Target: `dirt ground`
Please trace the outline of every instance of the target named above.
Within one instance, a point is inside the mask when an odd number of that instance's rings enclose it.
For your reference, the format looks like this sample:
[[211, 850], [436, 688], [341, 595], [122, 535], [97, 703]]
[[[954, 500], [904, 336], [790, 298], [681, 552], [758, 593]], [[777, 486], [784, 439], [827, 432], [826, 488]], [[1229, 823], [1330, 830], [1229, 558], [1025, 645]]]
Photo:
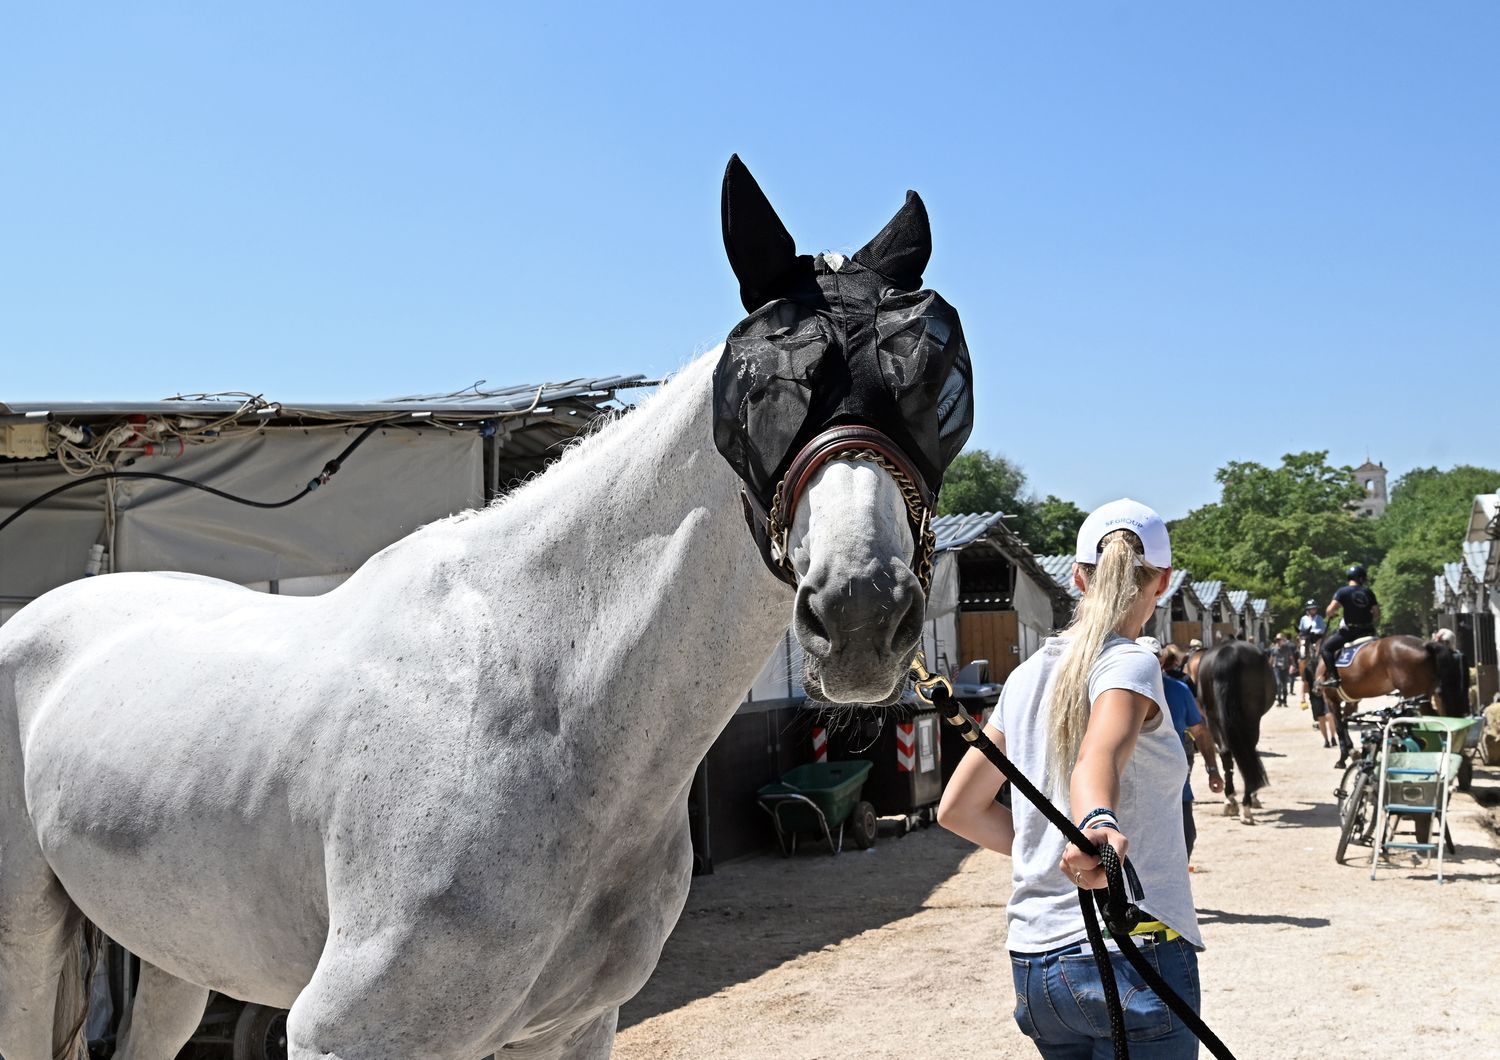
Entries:
[[[1307, 712], [1294, 705], [1268, 714], [1261, 743], [1270, 777], [1257, 827], [1220, 815], [1218, 802], [1199, 801], [1193, 885], [1207, 948], [1201, 956], [1204, 1017], [1240, 1059], [1389, 1055], [1394, 1046], [1421, 1058], [1493, 1056], [1500, 1052], [1500, 851], [1491, 808], [1500, 807], [1500, 769], [1476, 768], [1472, 796], [1457, 794], [1449, 818], [1458, 853], [1447, 859], [1441, 887], [1431, 866], [1382, 866], [1372, 883], [1366, 847], [1358, 864], [1336, 864], [1335, 751], [1324, 750]], [[648, 986], [621, 1011], [617, 1060], [735, 1057], [744, 1060], [935, 1056], [1019, 1058], [1037, 1055], [1011, 1019], [1014, 997], [1004, 946], [1004, 908], [1010, 889], [1009, 862], [936, 828], [882, 841], [870, 852], [756, 858], [725, 866], [695, 882], [685, 911]], [[1198, 764], [1193, 784], [1200, 799], [1210, 799]]]

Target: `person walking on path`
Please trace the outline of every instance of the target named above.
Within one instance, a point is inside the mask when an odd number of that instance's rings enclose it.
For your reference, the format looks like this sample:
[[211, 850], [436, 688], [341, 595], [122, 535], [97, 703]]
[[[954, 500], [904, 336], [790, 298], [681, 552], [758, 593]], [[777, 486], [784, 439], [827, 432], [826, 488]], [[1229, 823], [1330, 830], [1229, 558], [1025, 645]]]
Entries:
[[[1072, 580], [1082, 595], [1072, 624], [1013, 671], [985, 728], [988, 737], [1096, 844], [1108, 843], [1135, 867], [1143, 888], [1137, 904], [1151, 919], [1134, 929], [1146, 958], [1159, 968], [1166, 983], [1196, 1009], [1200, 1002], [1197, 954], [1203, 947], [1191, 891], [1180, 805], [1188, 765], [1181, 740], [1172, 726], [1160, 668], [1151, 654], [1135, 642], [1170, 578], [1171, 554], [1167, 528], [1157, 512], [1124, 498], [1092, 512], [1078, 531]], [[1043, 1057], [1059, 1060], [1109, 1054], [1110, 1024], [1100, 976], [1090, 954], [1077, 888], [1100, 889], [1108, 884], [1099, 862], [1072, 845], [1025, 799], [1008, 808], [995, 800], [1006, 778], [983, 754], [972, 748], [959, 763], [939, 805], [939, 824], [974, 842], [1012, 858], [1013, 889], [1007, 909], [1007, 939], [1016, 991], [1015, 1020]], [[1151, 989], [1122, 989], [1126, 1034], [1141, 1056], [1172, 1060], [1197, 1056], [1197, 1041]], [[1120, 983], [1138, 985], [1137, 974], [1116, 949], [1109, 954]]]
[[1276, 705], [1284, 707], [1288, 705], [1288, 696], [1297, 655], [1296, 648], [1283, 634], [1277, 633], [1274, 639], [1274, 644], [1270, 652], [1276, 679]]
[[1196, 685], [1190, 676], [1186, 673], [1185, 666], [1188, 656], [1185, 650], [1174, 644], [1164, 646], [1161, 662], [1164, 675], [1175, 678], [1185, 684], [1196, 701], [1198, 693]]
[[[1156, 637], [1142, 636], [1136, 642], [1156, 655], [1163, 672], [1163, 683], [1173, 726], [1186, 751], [1190, 738], [1204, 761], [1211, 791], [1220, 794], [1225, 786], [1218, 766], [1217, 751], [1195, 698], [1185, 682], [1172, 676], [1171, 671], [1177, 663], [1176, 649], [1170, 646], [1163, 647]], [[1193, 815], [1193, 796], [1191, 788], [1191, 754], [1189, 754], [1189, 779], [1184, 782], [1182, 794], [1183, 824], [1186, 850], [1190, 863], [1196, 838], [1196, 827]]]

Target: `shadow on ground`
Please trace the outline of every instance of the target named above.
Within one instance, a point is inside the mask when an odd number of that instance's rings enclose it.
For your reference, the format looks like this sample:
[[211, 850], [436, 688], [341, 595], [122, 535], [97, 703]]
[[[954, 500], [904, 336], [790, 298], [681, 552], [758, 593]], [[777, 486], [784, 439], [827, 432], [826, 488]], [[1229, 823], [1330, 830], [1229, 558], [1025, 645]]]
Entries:
[[935, 889], [955, 874], [960, 862], [977, 848], [939, 828], [929, 828], [901, 838], [883, 835], [871, 852], [848, 851], [834, 858], [825, 851], [800, 853], [786, 860], [773, 853], [718, 866], [714, 875], [695, 878], [682, 917], [668, 940], [653, 975], [641, 992], [621, 1008], [619, 1026], [623, 1029], [755, 977], [786, 962], [922, 911]]
[[1286, 808], [1270, 806], [1257, 815], [1266, 822], [1292, 827], [1339, 827], [1338, 809], [1332, 794], [1337, 776], [1330, 778], [1328, 801], [1314, 803], [1299, 801], [1294, 806]]
[[1317, 928], [1330, 926], [1331, 921], [1325, 918], [1311, 917], [1298, 917], [1275, 914], [1233, 913], [1207, 908], [1198, 908], [1199, 925], [1216, 924], [1246, 924], [1265, 925], [1274, 924], [1305, 928]]

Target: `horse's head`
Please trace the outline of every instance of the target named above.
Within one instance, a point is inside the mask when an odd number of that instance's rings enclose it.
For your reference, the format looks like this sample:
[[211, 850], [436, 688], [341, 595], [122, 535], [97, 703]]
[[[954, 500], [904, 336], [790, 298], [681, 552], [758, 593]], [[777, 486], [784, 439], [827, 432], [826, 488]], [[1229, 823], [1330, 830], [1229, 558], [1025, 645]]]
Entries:
[[805, 653], [805, 688], [812, 698], [840, 702], [886, 703], [895, 700], [919, 641], [931, 571], [933, 540], [929, 524], [944, 471], [966, 441], [972, 422], [971, 368], [957, 312], [920, 281], [931, 250], [926, 208], [914, 192], [881, 233], [853, 255], [797, 255], [793, 241], [746, 167], [732, 157], [723, 186], [722, 215], [726, 248], [749, 315], [731, 331], [714, 377], [715, 443], [744, 483], [748, 518], [771, 570], [797, 589], [792, 624]]

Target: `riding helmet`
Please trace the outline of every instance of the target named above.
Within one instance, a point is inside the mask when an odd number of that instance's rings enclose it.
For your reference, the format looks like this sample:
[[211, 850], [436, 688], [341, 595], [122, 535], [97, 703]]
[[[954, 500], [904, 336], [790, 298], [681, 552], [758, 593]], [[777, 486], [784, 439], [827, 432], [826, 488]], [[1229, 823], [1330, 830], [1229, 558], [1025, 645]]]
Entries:
[[1304, 609], [1311, 610], [1316, 610], [1318, 606], [1317, 601], [1310, 599], [1304, 604]]
[[1353, 580], [1364, 581], [1368, 575], [1366, 569], [1363, 565], [1355, 564], [1346, 570], [1346, 578]]

